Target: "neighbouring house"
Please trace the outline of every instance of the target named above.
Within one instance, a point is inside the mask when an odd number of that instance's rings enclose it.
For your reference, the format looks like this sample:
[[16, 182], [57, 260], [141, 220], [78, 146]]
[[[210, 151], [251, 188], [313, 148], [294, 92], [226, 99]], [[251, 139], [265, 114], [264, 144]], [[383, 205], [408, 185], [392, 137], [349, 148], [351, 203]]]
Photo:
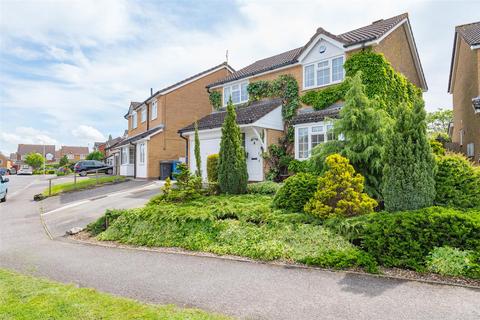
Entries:
[[[281, 112], [281, 101], [274, 99], [259, 102], [249, 103], [248, 84], [262, 80], [275, 80], [278, 76], [288, 74], [293, 76], [299, 85], [301, 95], [310, 90], [319, 89], [342, 82], [345, 76], [343, 65], [346, 59], [354, 53], [367, 48], [383, 54], [395, 70], [402, 73], [415, 85], [424, 91], [428, 90], [407, 13], [390, 18], [378, 20], [369, 25], [336, 35], [319, 28], [305, 45], [274, 56], [259, 60], [207, 86], [209, 92], [218, 92], [222, 97], [223, 108], [199, 120], [198, 119], [201, 156], [204, 178], [206, 177], [206, 159], [209, 154], [218, 153], [224, 109], [230, 98], [236, 107], [238, 119], [244, 139], [244, 147], [246, 151], [249, 177], [250, 182], [264, 180], [267, 169], [261, 155], [272, 144], [276, 143], [284, 133], [283, 120]], [[328, 131], [334, 126], [330, 119], [337, 117], [342, 105], [340, 101], [323, 110], [316, 111], [304, 105], [292, 121], [295, 131], [295, 158], [301, 160], [309, 158], [312, 148], [316, 145], [334, 138]], [[188, 138], [188, 148], [192, 155], [193, 145], [193, 123], [179, 130], [180, 135]], [[190, 169], [194, 171], [196, 167], [195, 158], [191, 156], [188, 159]]]
[[112, 148], [120, 151], [120, 175], [142, 178], [160, 178], [160, 161], [184, 160], [186, 156], [185, 141], [176, 133], [179, 129], [212, 112], [212, 107], [209, 101], [209, 96], [205, 88], [208, 84], [226, 77], [234, 71], [226, 62], [213, 67], [153, 93], [144, 102], [131, 102], [128, 112], [124, 116], [128, 121], [128, 131], [126, 137]]
[[451, 133], [452, 141], [455, 145], [454, 149], [459, 150], [478, 164], [480, 161], [480, 22], [476, 22], [468, 24], [457, 26], [455, 32], [450, 73], [448, 92], [452, 94], [453, 98], [453, 113], [454, 117], [453, 124], [449, 129]]
[[24, 161], [27, 155], [31, 153], [38, 153], [44, 156], [47, 162], [51, 163], [56, 161], [55, 145], [49, 145], [27, 144], [18, 144], [16, 155], [16, 161], [20, 162], [20, 163]]
[[99, 151], [105, 155], [105, 152], [106, 142], [94, 142], [94, 145], [93, 150], [95, 151]]
[[59, 160], [64, 156], [66, 156], [69, 161], [72, 162], [86, 159], [87, 155], [89, 154], [89, 150], [88, 147], [76, 146], [61, 146], [61, 147], [57, 152], [58, 160]]
[[9, 158], [4, 155], [4, 154], [0, 152], [0, 167], [9, 169], [11, 166], [11, 162]]
[[111, 138], [111, 136], [108, 138], [110, 139], [105, 142], [105, 163], [108, 165], [112, 166], [114, 169], [114, 174], [120, 174], [120, 154], [121, 148], [115, 148], [115, 146], [121, 142], [126, 137], [128, 132], [126, 131], [122, 137]]

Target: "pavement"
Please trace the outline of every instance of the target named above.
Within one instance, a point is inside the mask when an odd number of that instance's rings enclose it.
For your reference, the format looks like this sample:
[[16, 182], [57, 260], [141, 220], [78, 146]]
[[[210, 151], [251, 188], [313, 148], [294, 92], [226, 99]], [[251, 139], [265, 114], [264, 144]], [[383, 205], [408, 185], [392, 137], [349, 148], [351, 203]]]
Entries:
[[[68, 202], [53, 198], [38, 203], [31, 200], [34, 194], [42, 191], [48, 183], [42, 177], [21, 177], [11, 176], [11, 192], [16, 194], [0, 205], [0, 267], [11, 269], [85, 287], [89, 287], [146, 302], [195, 307], [244, 319], [464, 319], [480, 319], [480, 290], [460, 287], [390, 279], [358, 274], [310, 269], [290, 268], [260, 263], [242, 262], [213, 258], [127, 249], [111, 248], [78, 243], [61, 237], [62, 228], [83, 223], [100, 215], [106, 207], [141, 206], [155, 190], [155, 186], [146, 183], [121, 190], [111, 190], [107, 187], [95, 189], [97, 198], [78, 193]], [[48, 213], [44, 216], [48, 226], [53, 230], [54, 239], [50, 240], [41, 224], [40, 212]], [[79, 205], [67, 206], [87, 200]]]

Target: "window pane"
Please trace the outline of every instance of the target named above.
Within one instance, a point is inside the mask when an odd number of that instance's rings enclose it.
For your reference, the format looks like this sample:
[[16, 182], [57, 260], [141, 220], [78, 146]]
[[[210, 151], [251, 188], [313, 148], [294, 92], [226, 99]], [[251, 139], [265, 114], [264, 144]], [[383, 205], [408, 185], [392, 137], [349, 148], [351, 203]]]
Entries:
[[298, 154], [299, 158], [307, 158], [308, 156], [308, 128], [299, 128], [298, 131]]
[[344, 76], [343, 63], [343, 57], [339, 57], [332, 60], [332, 81], [339, 81], [343, 80]]
[[228, 103], [230, 96], [230, 87], [225, 87], [224, 90], [224, 105], [226, 106]]
[[328, 60], [324, 61], [318, 63], [318, 68], [324, 68], [328, 67]]
[[325, 141], [325, 137], [324, 134], [315, 134], [311, 136], [312, 142], [312, 149], [317, 145], [324, 142]]
[[323, 126], [314, 126], [316, 127], [312, 127], [311, 130], [313, 132], [323, 132]]
[[314, 65], [308, 65], [310, 66], [306, 66], [304, 72], [304, 80], [305, 82], [304, 87], [309, 87], [314, 86]]
[[248, 90], [247, 92], [248, 82], [247, 84], [246, 82], [241, 84], [241, 101], [243, 102], [248, 101]]
[[317, 70], [317, 85], [322, 86], [320, 85], [325, 85], [330, 83], [330, 69], [328, 68], [323, 68], [325, 69], [321, 69]]
[[135, 155], [135, 149], [133, 148], [129, 148], [129, 163], [132, 164], [134, 163]]
[[232, 95], [231, 93], [232, 101], [235, 105], [236, 104], [240, 102], [240, 91], [238, 90], [234, 91], [233, 89], [232, 91]]

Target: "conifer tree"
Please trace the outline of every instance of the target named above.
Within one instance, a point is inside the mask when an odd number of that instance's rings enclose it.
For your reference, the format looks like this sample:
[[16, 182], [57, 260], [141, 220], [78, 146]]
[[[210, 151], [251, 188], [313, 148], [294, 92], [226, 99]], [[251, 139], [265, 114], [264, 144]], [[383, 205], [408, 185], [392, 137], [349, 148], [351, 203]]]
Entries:
[[421, 208], [432, 205], [435, 195], [435, 182], [434, 178], [435, 168], [435, 161], [428, 142], [426, 130], [426, 114], [424, 109], [423, 100], [420, 98], [415, 100], [413, 106], [405, 104], [399, 106], [395, 112], [396, 119], [394, 126], [389, 130], [384, 159], [383, 196], [386, 210], [391, 211], [412, 210]]
[[240, 128], [236, 121], [236, 113], [233, 104], [230, 100], [227, 106], [227, 113], [222, 128], [222, 135], [220, 147], [218, 169], [218, 181], [221, 192], [231, 194], [241, 194], [246, 192], [247, 182], [248, 176], [244, 149], [241, 142], [242, 142]]
[[339, 134], [343, 134], [345, 138], [344, 147], [341, 154], [347, 158], [354, 167], [365, 179], [365, 189], [368, 194], [378, 199], [381, 199], [381, 185], [383, 165], [381, 159], [384, 147], [385, 128], [387, 127], [388, 119], [385, 112], [377, 105], [376, 101], [369, 99], [365, 93], [365, 87], [362, 83], [361, 72], [358, 72], [354, 77], [350, 79], [350, 87], [346, 94], [345, 103], [340, 113], [340, 119], [335, 122], [335, 131]]
[[195, 174], [199, 177], [203, 176], [202, 175], [201, 168], [201, 163], [200, 146], [200, 142], [198, 130], [198, 124], [199, 123], [195, 122], [194, 142], [194, 151], [196, 163], [196, 170]]

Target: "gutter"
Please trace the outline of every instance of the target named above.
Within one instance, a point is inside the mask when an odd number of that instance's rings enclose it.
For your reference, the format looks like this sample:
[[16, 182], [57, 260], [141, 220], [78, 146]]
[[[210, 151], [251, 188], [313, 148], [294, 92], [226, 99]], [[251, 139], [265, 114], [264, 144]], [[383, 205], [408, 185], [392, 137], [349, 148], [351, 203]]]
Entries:
[[183, 132], [179, 132], [180, 137], [185, 140], [186, 143], [185, 148], [185, 153], [186, 157], [185, 157], [187, 165], [189, 163], [188, 150], [189, 150], [188, 146], [189, 140], [184, 135], [183, 137]]

